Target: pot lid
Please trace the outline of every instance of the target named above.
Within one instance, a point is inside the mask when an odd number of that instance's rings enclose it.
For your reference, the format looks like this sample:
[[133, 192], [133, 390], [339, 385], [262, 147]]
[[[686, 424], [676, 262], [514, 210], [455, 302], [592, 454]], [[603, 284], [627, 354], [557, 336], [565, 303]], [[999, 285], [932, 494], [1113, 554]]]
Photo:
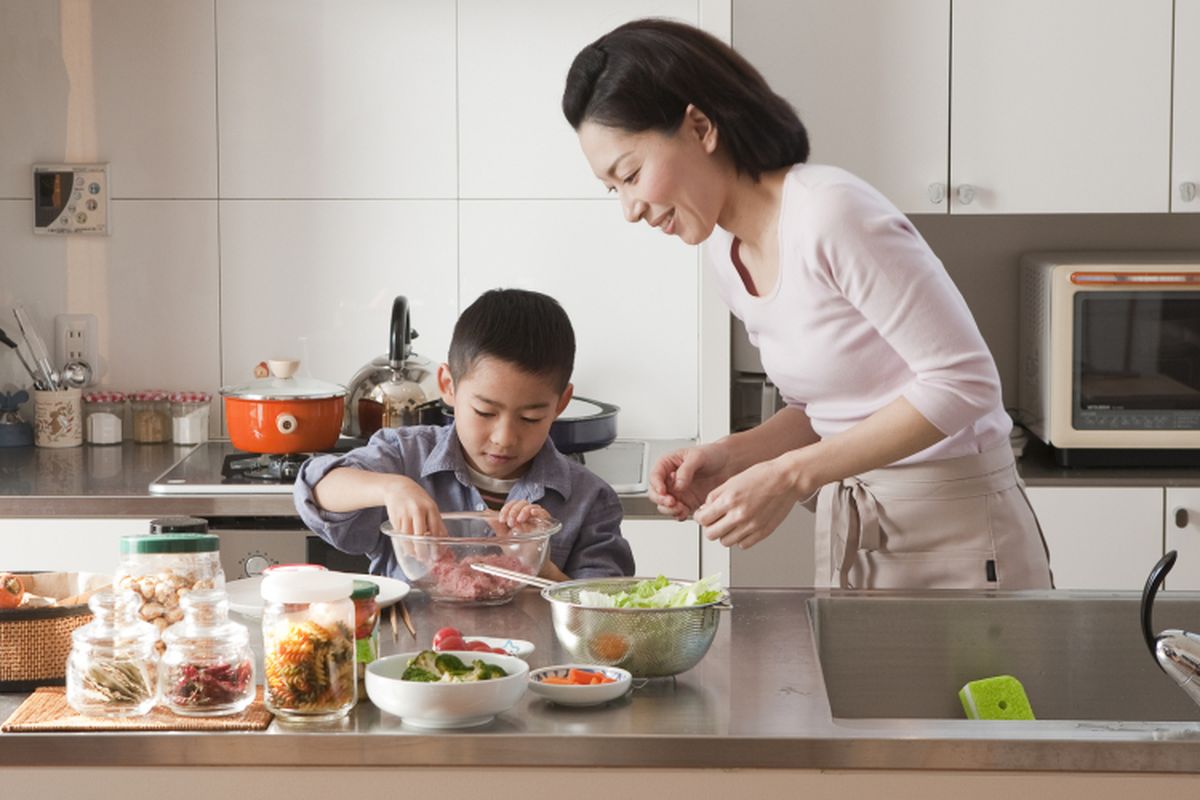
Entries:
[[343, 385], [306, 377], [298, 377], [294, 374], [299, 365], [299, 361], [285, 360], [271, 360], [267, 362], [271, 375], [263, 378], [259, 378], [244, 384], [221, 388], [221, 396], [249, 400], [312, 400], [343, 397], [347, 394], [347, 390]]

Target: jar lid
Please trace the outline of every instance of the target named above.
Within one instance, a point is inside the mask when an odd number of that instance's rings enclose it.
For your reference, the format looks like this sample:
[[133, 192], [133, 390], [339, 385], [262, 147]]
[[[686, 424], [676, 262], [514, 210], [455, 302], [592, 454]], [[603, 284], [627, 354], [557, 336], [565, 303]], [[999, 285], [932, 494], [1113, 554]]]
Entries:
[[219, 538], [216, 534], [204, 533], [163, 533], [159, 534], [123, 536], [120, 542], [120, 551], [122, 555], [134, 553], [141, 554], [218, 552], [219, 548]]
[[202, 518], [180, 515], [151, 519], [150, 524], [150, 534], [179, 533], [208, 533], [208, 521]]
[[354, 580], [347, 574], [335, 572], [300, 571], [298, 572], [279, 572], [265, 576], [260, 585], [260, 591], [263, 599], [269, 602], [297, 603], [329, 602], [351, 598]]
[[131, 400], [142, 402], [154, 402], [166, 400], [168, 394], [165, 390], [150, 389], [145, 390], [139, 390], [131, 393], [129, 396]]
[[168, 398], [171, 402], [178, 403], [208, 403], [211, 399], [211, 393], [200, 391], [177, 391], [169, 394]]
[[351, 599], [356, 601], [369, 599], [378, 595], [380, 591], [379, 585], [371, 581], [361, 580], [353, 580], [353, 591], [351, 595]]
[[82, 398], [85, 403], [123, 403], [126, 399], [126, 393], [114, 390], [95, 390], [83, 394]]
[[273, 360], [267, 362], [272, 373], [270, 377], [259, 378], [248, 383], [229, 387], [221, 387], [220, 394], [224, 397], [249, 400], [270, 400], [323, 399], [343, 397], [347, 394], [347, 389], [343, 385], [306, 377], [297, 377], [293, 374], [299, 365], [299, 361]]

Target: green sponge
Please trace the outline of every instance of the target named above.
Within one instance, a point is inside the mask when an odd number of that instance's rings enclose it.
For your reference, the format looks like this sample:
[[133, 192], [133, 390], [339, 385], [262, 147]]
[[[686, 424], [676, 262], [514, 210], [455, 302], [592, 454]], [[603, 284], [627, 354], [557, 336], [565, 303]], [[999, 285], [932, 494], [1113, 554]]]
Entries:
[[971, 719], [992, 720], [1034, 720], [1035, 716], [1023, 687], [1019, 680], [1009, 674], [967, 682], [958, 694], [967, 717]]

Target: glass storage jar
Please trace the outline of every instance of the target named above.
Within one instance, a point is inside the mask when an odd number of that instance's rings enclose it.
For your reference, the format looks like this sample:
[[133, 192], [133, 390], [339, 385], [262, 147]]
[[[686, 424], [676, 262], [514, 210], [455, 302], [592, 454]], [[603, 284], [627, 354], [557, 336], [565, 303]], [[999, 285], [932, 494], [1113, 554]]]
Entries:
[[124, 717], [141, 716], [149, 712], [156, 703], [158, 655], [155, 649], [157, 632], [154, 626], [138, 618], [136, 611], [137, 603], [131, 592], [104, 591], [93, 594], [88, 604], [94, 616], [93, 621], [72, 632], [72, 647], [66, 664], [66, 698], [69, 705], [81, 715], [101, 717]]
[[138, 443], [153, 443], [170, 441], [171, 433], [170, 411], [167, 392], [159, 390], [143, 390], [133, 393], [130, 397], [132, 432], [132, 439]]
[[273, 573], [264, 577], [260, 586], [264, 604], [262, 624], [264, 656], [264, 699], [266, 707], [284, 721], [325, 721], [344, 717], [357, 701], [357, 684], [355, 668], [354, 606], [352, 599], [353, 580], [349, 575], [333, 572], [294, 571]]
[[211, 394], [204, 392], [174, 392], [169, 395], [172, 427], [172, 441], [178, 445], [191, 445], [200, 444], [208, 441]]
[[[137, 594], [137, 612], [140, 618], [152, 624], [158, 633], [184, 617], [179, 601], [190, 592], [203, 589], [224, 588], [225, 581], [219, 555], [219, 538], [214, 534], [192, 532], [126, 536], [120, 540], [121, 562], [114, 577], [114, 585], [119, 590], [131, 590]], [[159, 652], [164, 648], [160, 642]]]
[[355, 608], [356, 671], [360, 695], [366, 690], [364, 685], [366, 666], [379, 658], [379, 611], [377, 599], [380, 589], [379, 585], [371, 581], [363, 580], [354, 580], [351, 598]]
[[123, 438], [123, 428], [126, 397], [123, 392], [107, 390], [89, 391], [83, 395], [84, 428], [87, 443], [97, 445], [120, 444]]
[[160, 666], [159, 692], [162, 703], [175, 713], [184, 716], [216, 716], [240, 713], [253, 701], [256, 693], [254, 657], [249, 645], [249, 632], [245, 626], [228, 619], [229, 603], [224, 590], [204, 589], [188, 593], [179, 600], [184, 618], [161, 633], [165, 649]]

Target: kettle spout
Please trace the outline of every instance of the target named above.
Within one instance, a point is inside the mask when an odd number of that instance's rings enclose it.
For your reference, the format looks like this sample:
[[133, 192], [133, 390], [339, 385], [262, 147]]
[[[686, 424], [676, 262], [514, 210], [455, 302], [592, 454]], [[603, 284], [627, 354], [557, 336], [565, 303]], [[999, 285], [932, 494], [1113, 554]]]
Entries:
[[1200, 662], [1200, 635], [1180, 630], [1166, 630], [1156, 638], [1155, 655], [1160, 666], [1180, 687], [1195, 702], [1200, 705]]

